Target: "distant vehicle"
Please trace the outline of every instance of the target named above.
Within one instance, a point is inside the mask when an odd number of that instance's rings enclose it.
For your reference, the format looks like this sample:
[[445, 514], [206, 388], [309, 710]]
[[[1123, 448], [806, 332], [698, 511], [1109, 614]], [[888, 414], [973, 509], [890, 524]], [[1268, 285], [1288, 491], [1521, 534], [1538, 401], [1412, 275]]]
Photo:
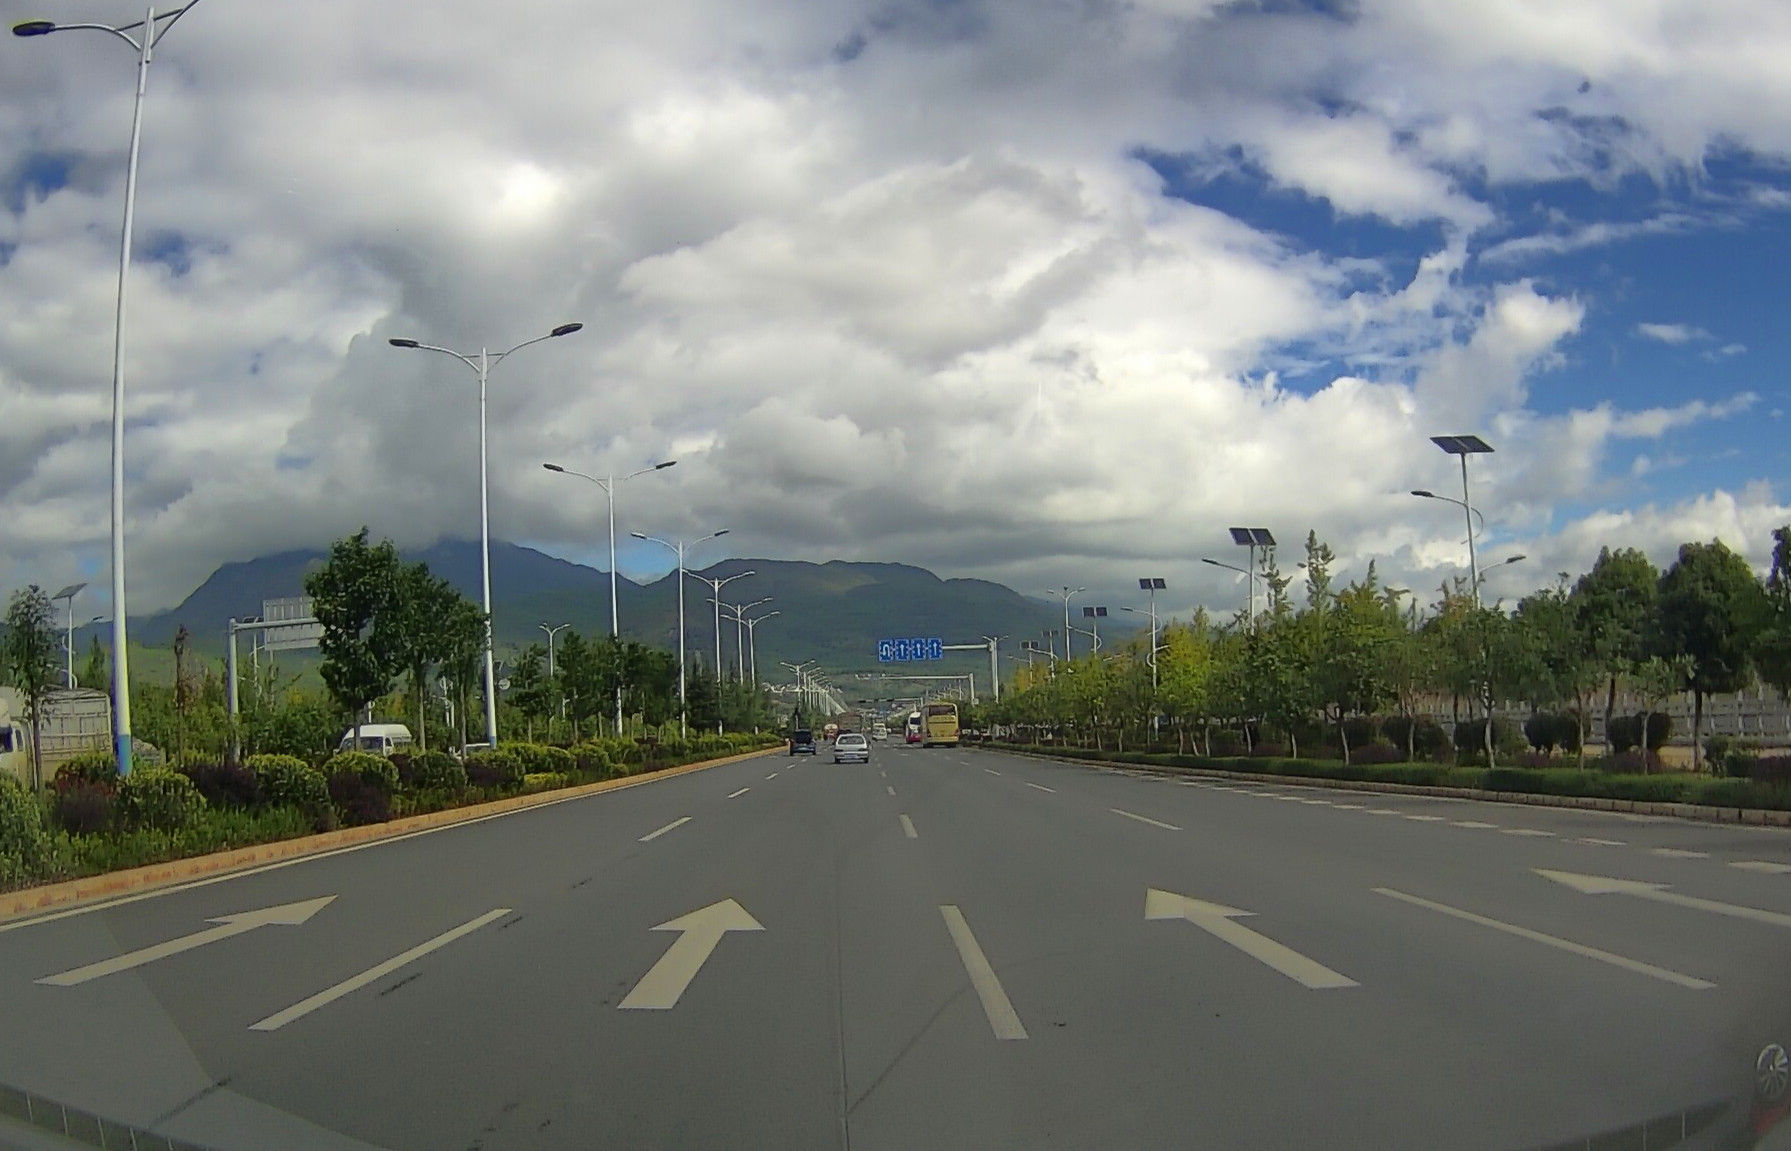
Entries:
[[905, 743], [910, 744], [923, 743], [923, 733], [922, 718], [919, 712], [910, 713], [905, 724]]
[[817, 754], [817, 748], [813, 732], [805, 729], [796, 731], [791, 735], [789, 754], [792, 756], [803, 753], [813, 755]]
[[882, 722], [876, 722], [871, 729], [871, 738], [878, 741], [887, 741], [889, 732], [887, 725]]
[[[108, 694], [90, 689], [55, 690], [48, 694], [39, 733], [42, 744], [42, 779], [47, 785], [62, 764], [79, 755], [112, 751], [112, 713]], [[31, 780], [30, 729], [23, 698], [13, 689], [0, 687], [0, 771], [27, 782]]]
[[404, 724], [362, 724], [360, 730], [360, 741], [357, 749], [355, 741], [355, 729], [351, 728], [346, 731], [339, 742], [338, 751], [357, 750], [388, 757], [396, 752], [409, 750], [414, 742], [410, 729]]
[[957, 746], [960, 740], [960, 733], [958, 709], [954, 703], [931, 703], [926, 705], [924, 719], [923, 746]]
[[834, 717], [834, 722], [839, 732], [861, 732], [865, 730], [862, 714], [857, 711], [845, 711]]
[[870, 750], [868, 742], [863, 734], [855, 732], [847, 732], [841, 734], [835, 743], [833, 759], [835, 763], [848, 762], [869, 762]]

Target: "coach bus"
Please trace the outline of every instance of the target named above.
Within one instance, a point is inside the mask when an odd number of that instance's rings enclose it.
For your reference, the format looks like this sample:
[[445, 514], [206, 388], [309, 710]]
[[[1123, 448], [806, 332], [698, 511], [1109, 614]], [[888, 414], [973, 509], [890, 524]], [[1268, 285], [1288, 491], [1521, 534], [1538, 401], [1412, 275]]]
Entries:
[[958, 709], [954, 703], [946, 702], [927, 703], [924, 709], [923, 747], [958, 745], [960, 737]]

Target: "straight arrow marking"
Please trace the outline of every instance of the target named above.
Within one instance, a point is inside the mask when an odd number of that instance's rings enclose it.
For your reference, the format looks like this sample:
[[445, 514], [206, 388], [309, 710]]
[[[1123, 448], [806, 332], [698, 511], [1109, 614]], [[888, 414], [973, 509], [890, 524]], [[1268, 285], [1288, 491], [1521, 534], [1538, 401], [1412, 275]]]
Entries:
[[1375, 893], [1469, 922], [1665, 981], [1693, 990], [1703, 990], [1715, 987], [1713, 983], [1564, 939], [1559, 938], [1387, 888], [1374, 888]]
[[266, 1032], [276, 1030], [403, 967], [416, 960], [510, 913], [510, 908], [498, 908], [452, 929], [350, 978], [305, 999], [297, 1004], [252, 1024], [250, 1030]]
[[673, 1008], [726, 933], [734, 931], [763, 931], [763, 926], [730, 897], [657, 926], [651, 930], [680, 932], [678, 938], [618, 1005], [619, 1010], [668, 1010]]
[[1772, 911], [1678, 894], [1667, 889], [1667, 885], [1584, 875], [1536, 868], [1539, 875], [1589, 895], [1622, 894], [1657, 902], [1750, 920], [1775, 926], [1791, 928], [1791, 915]]
[[1236, 922], [1237, 917], [1250, 916], [1251, 912], [1193, 899], [1179, 894], [1152, 888], [1147, 891], [1145, 914], [1147, 920], [1184, 919], [1309, 989], [1330, 989], [1360, 986], [1357, 982], [1303, 955]]
[[332, 895], [315, 899], [207, 919], [218, 926], [68, 971], [38, 979], [36, 983], [56, 986], [73, 986], [131, 969], [269, 925], [295, 926], [307, 921], [336, 898]]

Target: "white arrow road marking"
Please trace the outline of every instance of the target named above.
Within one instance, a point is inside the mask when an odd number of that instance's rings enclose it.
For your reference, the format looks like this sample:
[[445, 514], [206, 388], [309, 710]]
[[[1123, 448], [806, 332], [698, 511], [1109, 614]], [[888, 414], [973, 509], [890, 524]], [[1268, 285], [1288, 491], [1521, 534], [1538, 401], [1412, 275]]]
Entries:
[[910, 817], [906, 814], [902, 814], [898, 817], [906, 838], [915, 839], [918, 837], [915, 827]]
[[336, 898], [331, 895], [319, 898], [208, 919], [217, 926], [106, 960], [39, 979], [37, 983], [57, 986], [73, 986], [131, 969], [269, 925], [298, 925], [306, 922]]
[[1018, 1016], [959, 908], [954, 905], [941, 905], [940, 909], [950, 934], [982, 1005], [996, 1038], [1000, 1040], [1026, 1040], [1028, 1036]]
[[1183, 830], [1178, 826], [1120, 809], [1110, 808], [1111, 812], [1136, 821], [1162, 829], [1174, 831], [1179, 831]]
[[1791, 864], [1766, 861], [1741, 861], [1729, 863], [1731, 867], [1744, 870], [1767, 874], [1780, 874], [1791, 873]]
[[639, 838], [638, 842], [649, 842], [689, 822], [692, 817], [682, 817], [662, 827]]
[[743, 787], [729, 794], [726, 798], [732, 799], [744, 794], [751, 790], [749, 786]]
[[1046, 786], [1031, 782], [1027, 782], [1026, 786], [1049, 793], [1056, 794], [1055, 789]]
[[403, 967], [412, 962], [510, 913], [510, 908], [497, 908], [318, 993], [286, 1009], [252, 1024], [249, 1029], [264, 1032], [276, 1030]]
[[1373, 888], [1376, 893], [1408, 903], [1535, 942], [1695, 990], [1715, 988], [1713, 983], [1547, 934], [1489, 918], [1467, 911], [1387, 888]]
[[1309, 989], [1330, 989], [1358, 986], [1357, 982], [1303, 955], [1236, 922], [1237, 917], [1249, 916], [1255, 913], [1194, 899], [1174, 893], [1152, 888], [1147, 891], [1145, 914], [1147, 920], [1184, 919]]
[[737, 931], [763, 931], [763, 926], [730, 897], [657, 926], [651, 930], [680, 932], [679, 937], [618, 1005], [619, 1010], [671, 1010], [727, 932]]
[[1536, 868], [1539, 875], [1588, 895], [1618, 894], [1755, 921], [1781, 927], [1791, 927], [1791, 915], [1763, 909], [1725, 903], [1671, 892], [1665, 884], [1591, 876]]

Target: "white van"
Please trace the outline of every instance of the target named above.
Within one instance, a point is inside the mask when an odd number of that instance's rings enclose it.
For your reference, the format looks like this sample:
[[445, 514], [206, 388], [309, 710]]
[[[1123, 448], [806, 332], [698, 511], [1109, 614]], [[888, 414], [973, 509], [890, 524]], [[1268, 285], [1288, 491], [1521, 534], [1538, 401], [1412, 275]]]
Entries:
[[[387, 756], [399, 751], [408, 751], [414, 741], [412, 734], [405, 724], [363, 724], [360, 729], [360, 742], [358, 750], [380, 755]], [[351, 727], [340, 740], [338, 751], [355, 750], [355, 730]]]

